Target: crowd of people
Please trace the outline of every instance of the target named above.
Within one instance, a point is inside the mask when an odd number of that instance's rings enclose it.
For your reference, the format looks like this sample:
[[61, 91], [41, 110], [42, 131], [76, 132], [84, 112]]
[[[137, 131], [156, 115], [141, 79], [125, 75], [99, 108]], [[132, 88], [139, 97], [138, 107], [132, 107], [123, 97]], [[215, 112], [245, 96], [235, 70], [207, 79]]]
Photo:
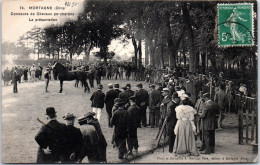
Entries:
[[[38, 65], [33, 64], [32, 66], [19, 66], [21, 65], [13, 66], [10, 70], [7, 66], [6, 68], [3, 72], [2, 74], [2, 78], [4, 82], [4, 85], [8, 85], [11, 80], [11, 84], [13, 84], [13, 93], [18, 93], [17, 84], [18, 83], [31, 81], [32, 82], [36, 82], [41, 80], [42, 78], [43, 68], [39, 62]], [[50, 67], [50, 64], [49, 65]]]
[[[131, 70], [130, 64], [120, 66], [110, 64], [105, 68], [106, 74], [104, 74], [104, 66], [100, 63], [88, 66], [79, 66], [74, 68], [74, 70], [83, 70], [89, 73], [88, 77], [90, 85], [94, 89], [94, 79], [96, 79], [97, 89], [90, 98], [93, 111], [86, 114], [78, 119], [81, 129], [74, 127], [75, 117], [71, 112], [64, 116], [67, 125], [60, 123], [56, 120], [56, 112], [54, 108], [50, 107], [46, 109], [46, 115], [48, 116], [49, 122], [42, 127], [35, 138], [39, 146], [37, 158], [37, 163], [54, 163], [58, 162], [67, 163], [80, 163], [86, 155], [90, 163], [99, 163], [106, 162], [106, 152], [107, 144], [99, 123], [105, 107], [108, 118], [107, 123], [108, 127], [113, 128], [113, 133], [112, 142], [113, 146], [118, 148], [118, 159], [125, 159], [130, 155], [137, 156], [139, 146], [137, 132], [137, 128], [147, 127], [164, 129], [164, 136], [168, 139], [169, 153], [180, 154], [185, 154], [197, 156], [200, 154], [210, 154], [215, 152], [215, 129], [222, 130], [222, 121], [226, 112], [234, 109], [233, 106], [234, 95], [238, 93], [245, 96], [251, 96], [245, 84], [241, 84], [236, 87], [232, 81], [225, 80], [222, 72], [217, 75], [213, 75], [209, 73], [205, 75], [187, 72], [180, 67], [166, 70], [162, 69], [155, 70], [149, 67], [145, 68], [142, 72]], [[56, 76], [52, 73], [52, 67], [50, 63], [43, 69], [39, 63], [38, 66], [33, 65], [30, 67], [15, 67], [10, 71], [6, 69], [2, 76], [5, 77], [10, 74], [12, 78], [14, 93], [18, 93], [17, 86], [17, 82], [21, 82], [22, 77], [27, 82], [29, 72], [31, 82], [42, 80], [42, 71], [45, 82], [45, 91], [48, 92], [48, 84], [50, 79]], [[150, 82], [149, 89], [144, 89], [142, 82], [136, 85], [137, 90], [132, 90], [129, 82], [120, 88], [120, 84], [107, 84], [109, 90], [105, 94], [102, 90], [104, 86], [100, 83], [102, 79], [123, 79], [125, 73], [125, 79], [140, 80]], [[200, 147], [195, 144], [197, 139], [201, 140], [202, 144]], [[69, 71], [72, 68], [67, 64], [65, 66]]]
[[[188, 75], [184, 81], [182, 77], [175, 77], [173, 73], [164, 74], [162, 79], [158, 84], [149, 84], [149, 90], [143, 89], [143, 83], [137, 84], [135, 91], [131, 89], [131, 84], [128, 83], [120, 88], [120, 84], [107, 84], [109, 90], [104, 94], [102, 84], [97, 84], [97, 91], [93, 92], [90, 98], [93, 111], [77, 119], [81, 126], [80, 129], [73, 127], [75, 117], [72, 113], [64, 117], [68, 127], [56, 121], [56, 113], [54, 108], [47, 108], [45, 113], [51, 121], [43, 126], [36, 136], [36, 140], [39, 145], [39, 152], [37, 162], [42, 163], [68, 162], [72, 163], [81, 162], [87, 155], [89, 162], [94, 163], [106, 162], [106, 150], [107, 144], [99, 124], [104, 107], [106, 110], [108, 119], [107, 126], [113, 129], [112, 143], [114, 147], [118, 148], [118, 159], [125, 159], [130, 155], [137, 156], [139, 145], [137, 131], [138, 128], [147, 127], [165, 129], [164, 134], [168, 140], [169, 152], [176, 155], [183, 154], [197, 156], [200, 154], [210, 154], [215, 152], [215, 129], [221, 130], [225, 109], [229, 107], [228, 91], [231, 91], [230, 82], [221, 79], [222, 72], [219, 77], [220, 82], [207, 81], [209, 77], [201, 75]], [[189, 83], [191, 81], [195, 81], [195, 99], [192, 99], [193, 94], [185, 83]], [[242, 84], [237, 91], [244, 95], [248, 95], [245, 84]], [[199, 138], [202, 142], [202, 146], [197, 146], [196, 142]], [[212, 86], [214, 84], [213, 92], [206, 86]]]

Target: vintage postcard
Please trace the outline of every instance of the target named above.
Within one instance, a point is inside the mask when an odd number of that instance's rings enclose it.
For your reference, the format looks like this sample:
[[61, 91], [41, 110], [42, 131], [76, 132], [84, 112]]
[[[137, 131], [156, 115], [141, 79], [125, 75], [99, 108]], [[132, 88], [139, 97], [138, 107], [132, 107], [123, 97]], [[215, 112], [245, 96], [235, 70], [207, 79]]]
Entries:
[[2, 0], [2, 58], [1, 62], [2, 70], [1, 153], [2, 163], [48, 164], [59, 163], [69, 164], [80, 163], [227, 163], [258, 163], [258, 142], [257, 71], [258, 57], [257, 48], [258, 21], [257, 0], [235, 1], [199, 1], [171, 0], [167, 1], [139, 0], [128, 1], [121, 0]]

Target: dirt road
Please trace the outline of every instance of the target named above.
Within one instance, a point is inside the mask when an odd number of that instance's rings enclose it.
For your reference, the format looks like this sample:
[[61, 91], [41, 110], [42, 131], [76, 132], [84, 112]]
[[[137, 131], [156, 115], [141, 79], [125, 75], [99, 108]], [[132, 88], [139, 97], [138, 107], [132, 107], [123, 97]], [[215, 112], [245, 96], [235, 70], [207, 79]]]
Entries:
[[[91, 110], [90, 95], [97, 89], [91, 89], [91, 93], [84, 93], [82, 87], [74, 88], [74, 81], [70, 82], [64, 82], [63, 94], [58, 93], [59, 89], [59, 81], [51, 81], [49, 85], [49, 93], [44, 93], [44, 81], [33, 83], [24, 83], [18, 84], [18, 94], [12, 94], [12, 86], [6, 86], [2, 87], [2, 159], [2, 163], [35, 163], [38, 146], [34, 139], [35, 136], [42, 125], [35, 119], [38, 117], [47, 123], [45, 112], [46, 107], [53, 106], [57, 112], [57, 119], [61, 122], [65, 121], [61, 118], [68, 112], [72, 112], [78, 117], [83, 115]], [[211, 163], [214, 156], [217, 162], [224, 157], [227, 162], [230, 160], [225, 158], [239, 158], [239, 160], [244, 162], [251, 161], [257, 156], [250, 151], [250, 145], [237, 145], [237, 129], [233, 128], [229, 128], [216, 133], [216, 153], [210, 156], [201, 156], [188, 161], [200, 161], [205, 162], [206, 157], [208, 157]], [[107, 154], [108, 163], [118, 163], [122, 162], [117, 157], [118, 153], [117, 149], [113, 148], [111, 143], [112, 129], [107, 126], [107, 115], [104, 108], [101, 118], [101, 127], [106, 139], [108, 143]], [[164, 154], [160, 148], [152, 154], [147, 154], [134, 162], [155, 162], [160, 163], [173, 162], [183, 162], [183, 159], [176, 159], [173, 154], [169, 154], [166, 147]], [[151, 149], [153, 140], [157, 133], [158, 129], [156, 128], [140, 128], [138, 131], [139, 146], [140, 144], [139, 153], [141, 154]], [[111, 81], [103, 80], [102, 83], [104, 86], [103, 92], [107, 92], [107, 83], [111, 83], [119, 82], [121, 86], [126, 84], [128, 82], [124, 80]], [[144, 88], [148, 89], [148, 84], [143, 82]], [[139, 82], [131, 81], [133, 87]], [[82, 162], [87, 163], [88, 162], [87, 157]], [[79, 127], [78, 122], [74, 126]], [[191, 158], [186, 158], [186, 161]]]

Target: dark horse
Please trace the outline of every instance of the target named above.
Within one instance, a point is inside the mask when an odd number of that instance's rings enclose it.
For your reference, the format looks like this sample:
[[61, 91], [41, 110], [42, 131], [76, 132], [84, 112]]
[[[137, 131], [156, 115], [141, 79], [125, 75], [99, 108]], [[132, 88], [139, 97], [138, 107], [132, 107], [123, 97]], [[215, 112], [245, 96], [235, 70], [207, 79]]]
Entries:
[[55, 78], [57, 76], [60, 81], [60, 89], [59, 93], [62, 93], [63, 89], [63, 81], [73, 81], [71, 80], [81, 81], [84, 86], [84, 91], [85, 93], [87, 89], [89, 93], [90, 91], [90, 89], [86, 80], [87, 80], [88, 76], [88, 72], [80, 71], [68, 71], [67, 68], [60, 63], [56, 61], [52, 67], [54, 75]]

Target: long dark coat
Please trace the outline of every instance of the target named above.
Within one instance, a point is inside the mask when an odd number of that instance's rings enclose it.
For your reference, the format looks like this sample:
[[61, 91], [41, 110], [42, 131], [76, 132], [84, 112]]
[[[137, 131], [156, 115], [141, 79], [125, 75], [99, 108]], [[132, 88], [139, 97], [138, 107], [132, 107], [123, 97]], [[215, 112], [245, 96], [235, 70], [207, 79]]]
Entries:
[[175, 109], [178, 105], [178, 103], [176, 103], [172, 101], [170, 102], [169, 103], [167, 107], [168, 111], [167, 109], [167, 119], [166, 117], [167, 123], [166, 128], [167, 130], [167, 134], [170, 136], [174, 131], [175, 126], [177, 122], [176, 113]]
[[[66, 134], [67, 142], [66, 151], [66, 155], [64, 159], [64, 162], [67, 163], [72, 163], [77, 162], [80, 156], [82, 150], [83, 140], [82, 135], [80, 129], [75, 127], [72, 125], [67, 125]], [[70, 155], [74, 153], [75, 154], [75, 158], [72, 160], [70, 160]]]
[[93, 93], [90, 99], [92, 102], [91, 107], [100, 108], [102, 109], [104, 107], [105, 95], [101, 90], [97, 90], [97, 91]]
[[138, 127], [140, 122], [140, 118], [139, 111], [140, 111], [139, 107], [135, 104], [134, 105], [130, 105], [130, 106], [127, 111], [127, 128], [130, 130], [139, 128]]
[[117, 94], [117, 99], [119, 95], [119, 93], [123, 92], [122, 91], [118, 89], [114, 89]]
[[97, 119], [93, 119], [89, 122], [88, 123], [88, 124], [93, 125], [95, 128], [98, 136], [99, 146], [99, 160], [100, 162], [104, 162], [108, 161], [106, 159], [106, 151], [107, 143], [105, 138], [103, 134], [99, 123]]
[[[148, 106], [149, 102], [149, 96], [148, 92], [144, 89], [141, 89], [135, 92], [136, 100], [136, 104], [140, 107], [146, 108]], [[144, 101], [145, 105], [141, 106], [141, 102], [142, 104]]]
[[118, 95], [116, 91], [112, 89], [113, 90], [110, 90], [106, 93], [105, 98], [105, 102], [107, 109], [111, 109], [111, 111], [114, 104], [114, 100], [118, 97]]
[[162, 96], [160, 92], [157, 90], [152, 90], [149, 94], [149, 109], [152, 110], [156, 108], [157, 106], [158, 108], [161, 100], [161, 96]]
[[[37, 163], [54, 163], [59, 161], [64, 157], [66, 149], [66, 125], [58, 122], [57, 120], [52, 120], [44, 126], [41, 127], [40, 131], [36, 134], [35, 139], [39, 146], [37, 157]], [[51, 151], [51, 154], [47, 155], [42, 150], [47, 148], [48, 146]]]
[[114, 139], [116, 144], [121, 140], [124, 139], [128, 138], [127, 137], [127, 111], [121, 107], [119, 107], [113, 114], [113, 115], [111, 119], [111, 124], [115, 126]]
[[216, 126], [215, 124], [216, 122], [215, 123], [216, 118], [216, 114], [219, 109], [219, 106], [214, 102], [210, 100], [205, 102], [201, 117], [202, 119], [201, 128], [203, 128], [203, 130], [215, 130]]
[[169, 102], [170, 104], [171, 99], [169, 95], [163, 99], [160, 107], [160, 115], [162, 116], [160, 116], [162, 120], [164, 120], [167, 114], [167, 106]]
[[81, 134], [82, 132], [84, 147], [83, 153], [81, 155], [81, 160], [83, 160], [85, 156], [88, 156], [89, 162], [92, 163], [98, 163], [100, 159], [100, 156], [98, 135], [94, 126], [87, 124], [85, 124], [80, 127]]

